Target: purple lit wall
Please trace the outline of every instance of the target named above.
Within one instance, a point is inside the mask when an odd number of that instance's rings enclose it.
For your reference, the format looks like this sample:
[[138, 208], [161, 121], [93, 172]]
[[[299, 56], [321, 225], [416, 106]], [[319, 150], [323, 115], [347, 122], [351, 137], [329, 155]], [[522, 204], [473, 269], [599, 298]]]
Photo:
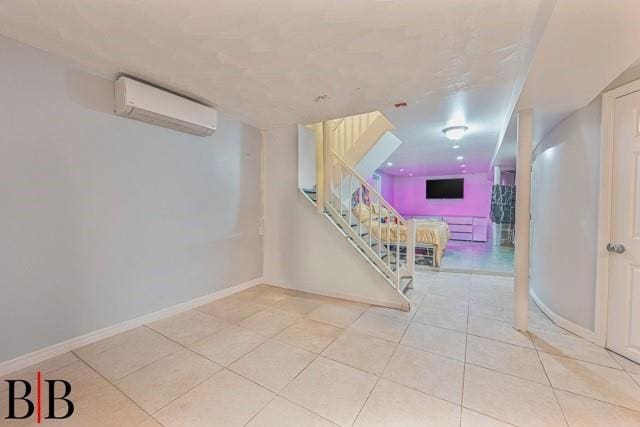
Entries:
[[[381, 194], [383, 198], [393, 206], [394, 204], [394, 177], [384, 172], [378, 170], [375, 173], [381, 176]], [[375, 182], [372, 177], [366, 179], [369, 184], [375, 188]]]
[[[486, 173], [443, 177], [431, 176], [417, 176], [413, 177], [403, 176], [397, 176], [393, 177], [394, 185], [394, 197], [392, 203], [400, 214], [408, 216], [433, 216], [451, 215], [470, 216], [489, 217], [492, 188], [492, 181], [488, 178]], [[464, 178], [464, 199], [426, 199], [426, 180], [440, 178]]]
[[381, 177], [381, 193], [382, 197], [387, 200], [393, 207], [395, 202], [395, 193], [394, 182], [395, 180], [393, 176], [382, 172], [377, 172]]

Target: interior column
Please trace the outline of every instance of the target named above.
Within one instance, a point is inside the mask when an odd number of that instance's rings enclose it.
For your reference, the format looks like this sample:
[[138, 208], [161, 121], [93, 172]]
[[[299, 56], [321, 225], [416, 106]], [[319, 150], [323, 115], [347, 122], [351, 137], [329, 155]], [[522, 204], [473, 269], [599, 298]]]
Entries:
[[530, 242], [530, 205], [531, 183], [533, 127], [533, 113], [531, 109], [518, 111], [517, 118], [517, 150], [515, 233], [515, 274], [514, 297], [514, 327], [521, 331], [526, 331], [528, 326], [529, 280]]

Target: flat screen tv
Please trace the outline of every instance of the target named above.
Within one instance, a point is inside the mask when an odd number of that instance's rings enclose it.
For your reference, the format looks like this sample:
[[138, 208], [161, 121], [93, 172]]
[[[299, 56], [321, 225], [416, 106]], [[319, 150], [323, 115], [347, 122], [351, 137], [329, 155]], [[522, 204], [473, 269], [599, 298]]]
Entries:
[[457, 178], [455, 179], [431, 179], [426, 181], [426, 199], [460, 199], [464, 198], [464, 178]]

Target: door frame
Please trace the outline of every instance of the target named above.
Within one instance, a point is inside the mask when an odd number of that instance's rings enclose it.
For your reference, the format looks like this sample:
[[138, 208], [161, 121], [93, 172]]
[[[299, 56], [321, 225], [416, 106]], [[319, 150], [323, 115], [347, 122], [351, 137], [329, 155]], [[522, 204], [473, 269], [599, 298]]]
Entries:
[[614, 112], [616, 99], [629, 94], [640, 91], [640, 79], [603, 93], [602, 99], [601, 140], [602, 138], [600, 168], [598, 222], [596, 270], [595, 321], [595, 343], [606, 348], [607, 338], [610, 254], [606, 250], [606, 245], [610, 242], [611, 232], [612, 200], [614, 132]]

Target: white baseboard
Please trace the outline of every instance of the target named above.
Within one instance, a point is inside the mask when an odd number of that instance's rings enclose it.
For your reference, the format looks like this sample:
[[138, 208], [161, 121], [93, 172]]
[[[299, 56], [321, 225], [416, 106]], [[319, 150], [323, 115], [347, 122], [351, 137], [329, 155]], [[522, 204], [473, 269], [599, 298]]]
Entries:
[[271, 282], [273, 281], [266, 281], [262, 282], [263, 284], [295, 291], [303, 292], [315, 295], [357, 302], [371, 305], [391, 308], [406, 311], [408, 311], [409, 307], [408, 302], [395, 304], [371, 299], [364, 297], [360, 297], [332, 292], [323, 292], [321, 293], [310, 290], [292, 287], [279, 283]]
[[593, 343], [595, 338], [594, 332], [588, 329], [574, 323], [557, 314], [553, 311], [541, 301], [532, 288], [529, 291], [531, 297], [542, 312], [548, 316], [556, 325], [569, 331]]
[[13, 372], [81, 347], [152, 322], [166, 318], [228, 296], [262, 283], [264, 278], [260, 277], [243, 283], [181, 303], [132, 319], [82, 335], [27, 354], [8, 361], [0, 363], [0, 377]]

